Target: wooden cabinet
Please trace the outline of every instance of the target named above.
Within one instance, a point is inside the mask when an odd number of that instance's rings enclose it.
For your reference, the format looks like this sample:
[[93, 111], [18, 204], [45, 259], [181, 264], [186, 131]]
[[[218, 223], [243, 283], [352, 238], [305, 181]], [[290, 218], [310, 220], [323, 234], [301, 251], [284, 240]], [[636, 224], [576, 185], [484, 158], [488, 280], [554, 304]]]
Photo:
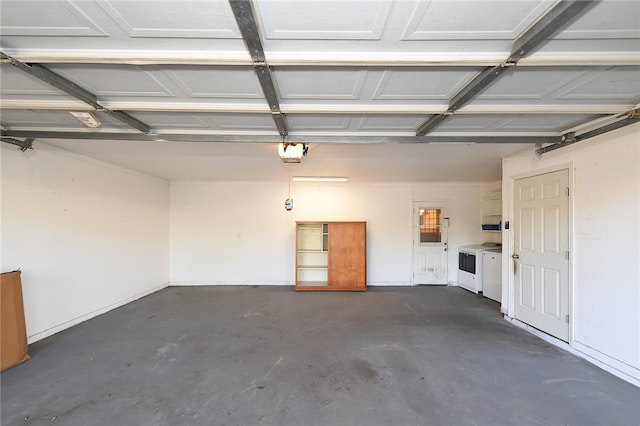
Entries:
[[0, 316], [1, 320], [0, 345], [1, 349], [0, 356], [0, 371], [2, 371], [30, 359], [28, 353], [28, 349], [22, 292], [21, 277], [21, 271], [16, 271], [0, 274]]
[[296, 222], [296, 291], [323, 290], [366, 291], [366, 222]]

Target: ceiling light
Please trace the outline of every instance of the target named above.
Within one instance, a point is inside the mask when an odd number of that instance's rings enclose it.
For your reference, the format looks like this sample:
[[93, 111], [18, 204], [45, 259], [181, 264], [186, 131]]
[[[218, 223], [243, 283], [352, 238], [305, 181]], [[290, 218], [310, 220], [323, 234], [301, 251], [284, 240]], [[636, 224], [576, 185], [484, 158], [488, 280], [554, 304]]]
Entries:
[[281, 159], [286, 163], [300, 163], [302, 156], [306, 154], [306, 146], [301, 143], [293, 143], [281, 142], [278, 146], [278, 153]]
[[320, 182], [344, 182], [348, 181], [348, 177], [338, 177], [308, 176], [293, 176], [292, 179], [294, 181]]
[[90, 112], [83, 112], [69, 111], [69, 113], [75, 117], [80, 121], [86, 126], [90, 128], [96, 128], [101, 125], [100, 121]]

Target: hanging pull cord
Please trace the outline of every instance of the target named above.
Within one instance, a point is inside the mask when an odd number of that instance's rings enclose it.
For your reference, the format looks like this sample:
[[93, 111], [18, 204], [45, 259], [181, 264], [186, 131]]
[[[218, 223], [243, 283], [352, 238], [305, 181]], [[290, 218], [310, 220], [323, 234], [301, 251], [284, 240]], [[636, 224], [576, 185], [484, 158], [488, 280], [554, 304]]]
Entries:
[[291, 163], [288, 163], [288, 197], [290, 200], [291, 196]]

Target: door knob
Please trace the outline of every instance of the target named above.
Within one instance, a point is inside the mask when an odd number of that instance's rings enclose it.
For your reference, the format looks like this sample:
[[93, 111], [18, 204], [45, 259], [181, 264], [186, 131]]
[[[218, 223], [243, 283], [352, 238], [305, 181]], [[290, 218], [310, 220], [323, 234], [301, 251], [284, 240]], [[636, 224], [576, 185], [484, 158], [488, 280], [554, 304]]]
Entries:
[[512, 258], [516, 260], [519, 259], [519, 254], [515, 253], [512, 255]]

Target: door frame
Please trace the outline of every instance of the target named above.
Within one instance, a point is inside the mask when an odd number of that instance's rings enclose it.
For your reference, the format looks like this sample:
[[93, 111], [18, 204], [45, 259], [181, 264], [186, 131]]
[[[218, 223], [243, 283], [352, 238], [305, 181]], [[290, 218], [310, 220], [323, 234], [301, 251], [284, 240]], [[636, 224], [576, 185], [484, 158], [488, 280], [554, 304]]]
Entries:
[[[569, 254], [568, 275], [568, 310], [569, 319], [568, 330], [568, 344], [572, 345], [574, 333], [574, 264], [574, 242], [575, 238], [574, 227], [574, 169], [573, 162], [568, 162], [545, 168], [536, 169], [531, 171], [506, 177], [503, 183], [503, 194], [507, 194], [507, 219], [503, 219], [503, 223], [509, 220], [512, 225], [515, 214], [515, 180], [529, 178], [564, 170], [568, 171], [569, 198], [568, 203], [568, 244]], [[515, 263], [511, 256], [515, 249], [515, 229], [511, 227], [503, 232], [503, 251], [502, 255], [503, 275], [503, 282], [508, 283], [503, 287], [502, 300], [508, 302], [507, 308], [502, 310], [511, 320], [518, 321], [515, 317]], [[565, 342], [540, 330], [544, 334], [550, 338]], [[508, 249], [504, 249], [505, 245]]]
[[442, 216], [442, 221], [447, 220], [446, 228], [447, 228], [446, 238], [447, 264], [447, 281], [446, 285], [450, 285], [451, 267], [449, 236], [450, 219], [451, 213], [451, 203], [449, 199], [435, 199], [431, 200], [412, 200], [411, 213], [412, 217], [411, 224], [411, 230], [412, 236], [411, 241], [412, 245], [411, 250], [411, 276], [410, 278], [411, 286], [422, 285], [415, 283], [415, 266], [416, 258], [415, 254], [416, 240], [417, 236], [416, 232], [418, 225], [417, 217], [415, 214], [416, 207], [440, 207], [443, 211], [446, 210], [446, 216]]

